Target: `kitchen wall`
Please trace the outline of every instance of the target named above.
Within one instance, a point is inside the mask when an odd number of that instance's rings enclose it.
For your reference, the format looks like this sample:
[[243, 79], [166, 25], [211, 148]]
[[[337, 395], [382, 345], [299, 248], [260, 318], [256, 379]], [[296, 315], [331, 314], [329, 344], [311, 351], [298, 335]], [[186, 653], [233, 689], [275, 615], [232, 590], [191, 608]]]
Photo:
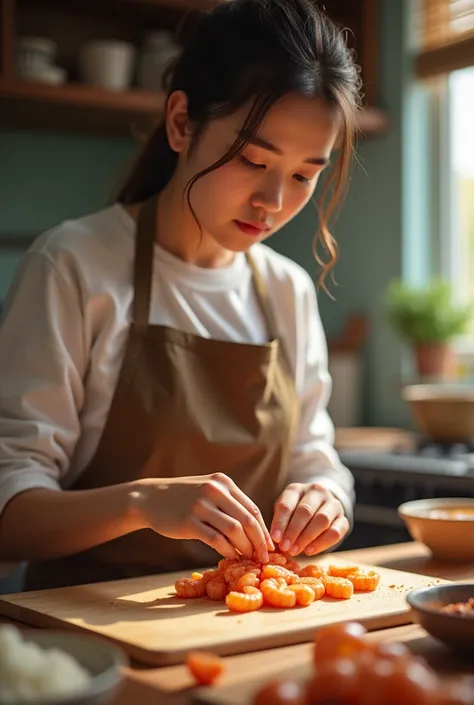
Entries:
[[[384, 321], [381, 303], [388, 280], [401, 275], [408, 253], [403, 249], [406, 208], [402, 178], [404, 171], [403, 136], [409, 137], [404, 113], [409, 69], [406, 54], [406, 29], [409, 0], [381, 0], [381, 106], [388, 111], [391, 123], [390, 134], [364, 142], [359, 149], [359, 163], [355, 165], [349, 193], [335, 230], [342, 255], [336, 269], [337, 287], [331, 286], [334, 301], [321, 291], [320, 298], [321, 314], [329, 336], [338, 333], [349, 312], [362, 311], [368, 314], [371, 325], [364, 370], [364, 423], [383, 425], [407, 423], [406, 409], [399, 398], [398, 388], [402, 366], [402, 350]], [[0, 233], [37, 233], [66, 218], [78, 216], [103, 205], [114, 182], [133, 153], [133, 144], [87, 137], [12, 133], [0, 133]], [[309, 206], [292, 224], [273, 238], [271, 244], [303, 265], [314, 275], [316, 270], [311, 251], [311, 237], [317, 227], [314, 206]], [[17, 252], [0, 252], [0, 300], [4, 297], [19, 257]]]

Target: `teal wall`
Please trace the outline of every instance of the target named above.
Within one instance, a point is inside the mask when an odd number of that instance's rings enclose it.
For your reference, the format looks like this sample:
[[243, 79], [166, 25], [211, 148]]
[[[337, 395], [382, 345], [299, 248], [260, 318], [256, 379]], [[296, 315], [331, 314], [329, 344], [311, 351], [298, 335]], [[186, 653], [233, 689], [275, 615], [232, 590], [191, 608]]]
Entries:
[[[0, 234], [28, 235], [39, 233], [66, 218], [77, 217], [103, 206], [111, 190], [134, 154], [133, 143], [109, 141], [100, 138], [26, 133], [0, 133]], [[0, 251], [0, 300], [4, 296], [21, 253], [13, 250], [9, 252]]]
[[[366, 312], [371, 323], [365, 363], [364, 423], [386, 425], [406, 422], [406, 410], [399, 395], [402, 352], [399, 343], [388, 328], [383, 316], [382, 299], [389, 279], [402, 275], [404, 267], [404, 234], [408, 222], [402, 176], [406, 167], [402, 139], [406, 125], [405, 100], [408, 88], [409, 68], [406, 55], [406, 26], [408, 0], [381, 0], [381, 79], [380, 104], [389, 113], [391, 125], [389, 134], [366, 141], [359, 148], [359, 164], [355, 165], [348, 197], [335, 228], [342, 255], [336, 269], [337, 287], [330, 286], [335, 302], [321, 291], [320, 298], [321, 313], [329, 336], [338, 333], [348, 314], [354, 311]], [[40, 232], [65, 218], [77, 216], [103, 206], [117, 177], [134, 153], [133, 144], [87, 137], [12, 133], [2, 133], [0, 139], [0, 233], [29, 233]], [[317, 228], [314, 206], [309, 206], [291, 225], [274, 237], [272, 244], [307, 268], [313, 275], [316, 271], [311, 252], [311, 237]], [[0, 299], [4, 296], [18, 259], [18, 252], [1, 252], [0, 257]]]

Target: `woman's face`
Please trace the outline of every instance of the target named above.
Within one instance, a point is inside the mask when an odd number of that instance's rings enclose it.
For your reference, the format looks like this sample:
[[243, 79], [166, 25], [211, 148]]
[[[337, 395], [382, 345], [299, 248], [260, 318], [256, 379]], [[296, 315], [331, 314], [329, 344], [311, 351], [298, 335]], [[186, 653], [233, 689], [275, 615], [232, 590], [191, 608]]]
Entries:
[[[191, 191], [191, 204], [202, 229], [204, 239], [211, 247], [216, 245], [233, 252], [244, 251], [257, 241], [264, 240], [282, 227], [303, 209], [313, 195], [319, 176], [328, 163], [337, 135], [337, 124], [328, 107], [323, 101], [288, 94], [270, 108], [255, 138], [244, 148], [243, 153], [227, 164], [198, 179]], [[227, 117], [211, 120], [195, 146], [190, 150], [192, 136], [182, 137], [182, 148], [177, 144], [180, 154], [176, 178], [183, 187], [195, 174], [211, 165], [225, 154], [239, 134], [248, 112], [247, 107]], [[168, 121], [177, 118], [177, 125], [167, 126], [173, 149], [173, 128], [179, 129], [180, 100], [187, 102], [183, 93], [170, 106]]]

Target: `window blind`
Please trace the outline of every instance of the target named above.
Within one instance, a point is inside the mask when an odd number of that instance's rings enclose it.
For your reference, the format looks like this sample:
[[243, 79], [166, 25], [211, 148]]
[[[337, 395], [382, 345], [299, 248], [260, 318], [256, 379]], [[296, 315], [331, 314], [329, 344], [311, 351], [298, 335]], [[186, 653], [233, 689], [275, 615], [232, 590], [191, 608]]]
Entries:
[[419, 0], [419, 48], [417, 58], [417, 72], [422, 78], [444, 73], [474, 65], [474, 0]]

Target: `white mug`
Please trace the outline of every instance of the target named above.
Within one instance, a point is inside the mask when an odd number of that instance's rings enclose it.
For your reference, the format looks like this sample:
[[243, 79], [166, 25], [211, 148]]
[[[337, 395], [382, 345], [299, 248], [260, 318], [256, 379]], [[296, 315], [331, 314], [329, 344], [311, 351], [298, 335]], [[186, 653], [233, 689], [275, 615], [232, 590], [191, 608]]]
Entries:
[[131, 86], [133, 76], [136, 50], [132, 44], [115, 40], [97, 40], [89, 42], [82, 47], [79, 53], [79, 71], [81, 80], [88, 84], [111, 90], [124, 90]]

